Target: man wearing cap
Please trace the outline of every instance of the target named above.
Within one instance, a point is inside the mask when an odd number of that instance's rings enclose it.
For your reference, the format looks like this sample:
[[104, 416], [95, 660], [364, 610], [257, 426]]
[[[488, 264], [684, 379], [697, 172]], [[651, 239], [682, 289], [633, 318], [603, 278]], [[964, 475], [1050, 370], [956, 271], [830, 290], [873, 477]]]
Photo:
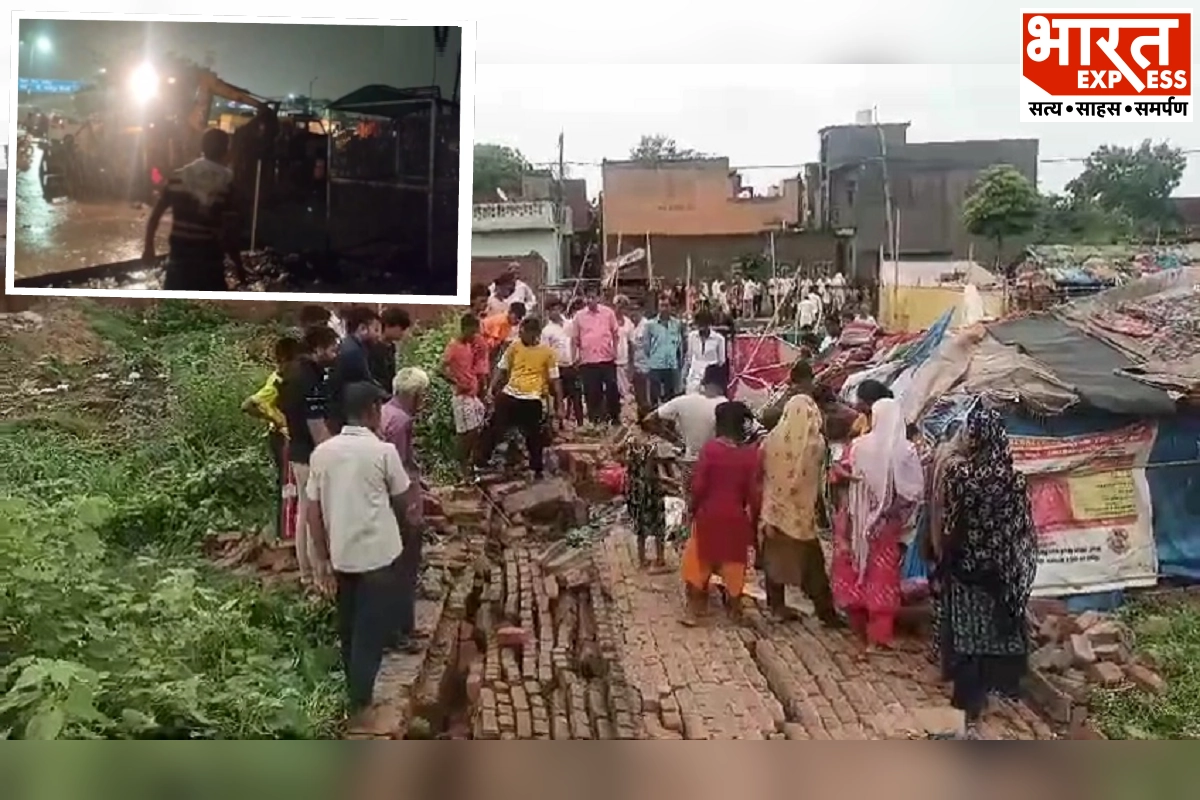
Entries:
[[398, 562], [403, 551], [402, 534], [408, 527], [408, 493], [411, 483], [396, 447], [375, 435], [381, 424], [381, 407], [387, 393], [371, 382], [357, 382], [346, 385], [342, 398], [345, 423], [338, 434], [318, 444], [312, 454], [306, 492], [309, 502], [309, 520], [318, 584], [325, 592], [336, 593], [338, 632], [352, 713], [366, 710], [372, 703], [374, 685], [384, 653], [396, 626]]

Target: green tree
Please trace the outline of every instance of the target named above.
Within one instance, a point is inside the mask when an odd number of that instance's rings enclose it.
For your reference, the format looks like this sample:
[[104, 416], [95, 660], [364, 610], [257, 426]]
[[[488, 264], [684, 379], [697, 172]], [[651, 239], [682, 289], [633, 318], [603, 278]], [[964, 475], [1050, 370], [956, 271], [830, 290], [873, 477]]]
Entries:
[[630, 149], [629, 160], [651, 163], [697, 159], [706, 157], [705, 153], [689, 148], [680, 148], [675, 139], [662, 134], [649, 134], [640, 136], [639, 143]]
[[1095, 245], [1120, 243], [1135, 238], [1133, 221], [1123, 212], [1105, 210], [1094, 202], [1077, 199], [1069, 195], [1048, 195], [1043, 198], [1043, 207], [1034, 238], [1038, 243], [1053, 244], [1084, 244]]
[[992, 240], [996, 246], [996, 260], [1000, 261], [1005, 240], [1026, 235], [1033, 231], [1039, 220], [1042, 202], [1035, 185], [1012, 165], [1000, 164], [989, 168], [982, 173], [963, 206], [963, 221], [969, 233]]
[[1180, 149], [1164, 143], [1154, 144], [1147, 138], [1136, 148], [1107, 145], [1101, 146], [1088, 157], [1081, 174], [1067, 184], [1067, 190], [1077, 203], [1093, 203], [1103, 211], [1119, 213], [1129, 218], [1142, 233], [1149, 233], [1166, 228], [1173, 228], [1178, 219], [1170, 197], [1180, 183], [1187, 159]]
[[504, 145], [489, 143], [482, 143], [474, 145], [473, 156], [473, 190], [476, 195], [488, 194], [495, 196], [497, 188], [510, 196], [520, 195], [522, 186], [522, 177], [532, 169], [529, 162], [518, 149]]

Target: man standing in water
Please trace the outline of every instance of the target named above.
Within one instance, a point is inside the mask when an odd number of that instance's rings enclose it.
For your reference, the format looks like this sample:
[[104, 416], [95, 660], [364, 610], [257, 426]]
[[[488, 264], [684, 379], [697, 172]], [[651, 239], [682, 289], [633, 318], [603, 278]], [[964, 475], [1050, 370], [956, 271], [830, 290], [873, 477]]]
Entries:
[[245, 281], [233, 194], [233, 171], [225, 165], [229, 153], [230, 136], [220, 129], [208, 129], [201, 138], [202, 157], [183, 167], [171, 176], [148, 220], [142, 260], [149, 265], [156, 263], [155, 240], [160, 222], [168, 209], [173, 214], [163, 289], [170, 291], [199, 291], [222, 292], [227, 290], [224, 261], [226, 255], [233, 261], [240, 281]]

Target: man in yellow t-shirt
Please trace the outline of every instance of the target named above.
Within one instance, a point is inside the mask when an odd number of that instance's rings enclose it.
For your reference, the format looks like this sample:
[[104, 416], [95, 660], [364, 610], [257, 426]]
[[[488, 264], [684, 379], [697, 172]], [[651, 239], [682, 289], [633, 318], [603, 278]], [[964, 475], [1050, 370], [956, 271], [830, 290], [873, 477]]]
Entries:
[[541, 324], [537, 318], [526, 318], [521, 322], [518, 339], [506, 349], [500, 360], [491, 388], [496, 401], [492, 422], [485, 435], [480, 455], [482, 463], [486, 464], [499, 441], [511, 429], [517, 429], [523, 436], [535, 479], [542, 477], [544, 469], [544, 452], [547, 442], [545, 421], [547, 413], [553, 413], [561, 399], [561, 385], [556, 353], [550, 346], [540, 344]]

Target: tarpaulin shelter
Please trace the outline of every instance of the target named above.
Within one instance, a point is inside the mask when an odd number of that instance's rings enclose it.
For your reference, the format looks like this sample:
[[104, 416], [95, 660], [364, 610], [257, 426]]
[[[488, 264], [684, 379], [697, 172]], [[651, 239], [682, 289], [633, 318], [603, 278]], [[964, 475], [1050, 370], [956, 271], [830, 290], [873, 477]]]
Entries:
[[438, 257], [437, 248], [447, 242], [457, 243], [459, 142], [458, 104], [442, 98], [439, 87], [398, 88], [374, 83], [358, 89], [332, 102], [327, 110], [352, 124], [329, 138], [327, 215], [348, 217], [355, 231], [348, 235], [354, 247], [377, 240], [411, 247], [411, 219], [424, 217], [422, 254], [431, 275], [436, 264], [455, 263], [455, 258]]
[[739, 333], [734, 338], [728, 355], [731, 366], [730, 398], [743, 402], [756, 411], [768, 404], [777, 387], [787, 383], [792, 364], [800, 357], [800, 348], [786, 341], [781, 335], [765, 333]]
[[[935, 442], [966, 415], [972, 402], [988, 402], [1004, 409], [1017, 466], [1026, 473], [1040, 539], [1040, 560], [1036, 590], [1039, 594], [1081, 596], [1154, 584], [1161, 575], [1200, 581], [1200, 416], [1180, 410], [1174, 394], [1148, 380], [1134, 348], [1123, 349], [1093, 333], [1099, 320], [1121, 308], [1142, 308], [1135, 301], [1167, 294], [1178, 299], [1192, 278], [1165, 274], [1064, 306], [1055, 312], [1032, 315], [961, 330], [945, 338], [927, 361], [896, 376], [892, 384], [911, 420], [918, 420], [928, 439]], [[1200, 349], [1197, 335], [1189, 332], [1183, 313], [1170, 346], [1183, 353]], [[913, 548], [906, 569], [909, 578], [920, 577], [924, 567]], [[1142, 336], [1143, 352], [1153, 349]]]

